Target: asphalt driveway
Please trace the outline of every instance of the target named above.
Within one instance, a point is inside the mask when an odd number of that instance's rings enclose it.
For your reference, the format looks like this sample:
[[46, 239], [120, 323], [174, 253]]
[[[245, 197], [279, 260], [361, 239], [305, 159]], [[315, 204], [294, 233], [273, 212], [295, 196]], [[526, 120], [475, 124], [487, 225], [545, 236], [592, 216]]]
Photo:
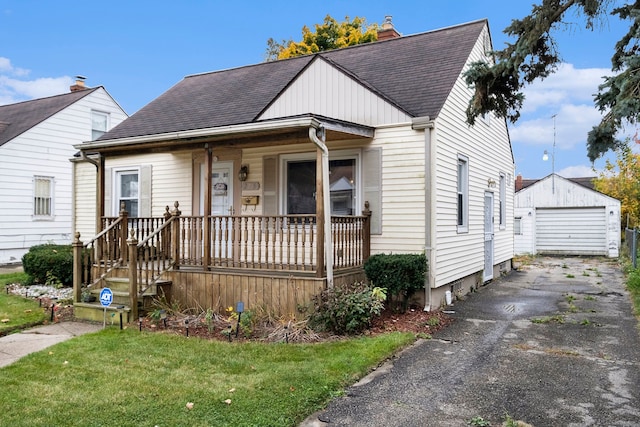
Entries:
[[302, 425], [313, 426], [466, 426], [473, 417], [480, 417], [498, 427], [508, 416], [536, 426], [640, 426], [640, 335], [620, 268], [616, 263], [605, 259], [579, 258], [537, 258], [534, 262], [484, 287], [464, 300], [449, 307], [456, 321], [432, 339], [418, 342], [389, 363], [347, 390], [346, 395], [332, 402], [326, 410], [312, 416]]

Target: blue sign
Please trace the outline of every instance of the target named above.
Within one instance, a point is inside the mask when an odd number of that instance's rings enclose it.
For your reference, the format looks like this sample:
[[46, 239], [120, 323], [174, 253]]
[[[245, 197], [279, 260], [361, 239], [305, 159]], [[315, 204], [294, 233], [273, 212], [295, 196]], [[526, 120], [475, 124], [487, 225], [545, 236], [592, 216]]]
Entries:
[[106, 287], [101, 290], [99, 299], [102, 306], [107, 307], [113, 302], [113, 294], [110, 288]]

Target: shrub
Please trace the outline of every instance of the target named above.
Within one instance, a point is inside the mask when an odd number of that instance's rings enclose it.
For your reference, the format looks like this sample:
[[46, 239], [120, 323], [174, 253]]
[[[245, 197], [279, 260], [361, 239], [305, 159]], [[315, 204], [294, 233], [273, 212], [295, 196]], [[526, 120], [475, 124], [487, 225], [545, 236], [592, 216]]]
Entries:
[[28, 253], [22, 257], [22, 263], [24, 271], [28, 276], [27, 285], [36, 283], [41, 284], [55, 284], [59, 283], [65, 286], [72, 286], [73, 282], [73, 254], [71, 245], [44, 244], [31, 247]]
[[373, 288], [364, 283], [357, 282], [351, 285], [339, 286], [325, 290], [314, 298], [314, 311], [311, 315], [309, 320], [311, 327], [319, 330], [328, 331], [338, 334], [357, 334], [370, 327], [372, 320], [381, 313], [384, 308], [383, 302], [386, 298], [386, 291], [381, 288]]
[[364, 269], [368, 279], [373, 285], [383, 287], [387, 289], [390, 296], [401, 300], [403, 310], [407, 309], [409, 300], [417, 291], [424, 288], [425, 284], [425, 277], [427, 270], [427, 262], [425, 254], [377, 254], [370, 257], [364, 265]]

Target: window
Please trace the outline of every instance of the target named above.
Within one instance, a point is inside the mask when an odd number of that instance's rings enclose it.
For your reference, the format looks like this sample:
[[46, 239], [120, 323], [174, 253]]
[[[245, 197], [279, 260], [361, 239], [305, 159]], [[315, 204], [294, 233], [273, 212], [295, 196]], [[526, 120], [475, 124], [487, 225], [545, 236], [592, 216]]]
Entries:
[[[304, 159], [297, 160], [292, 158], [285, 161], [284, 169], [286, 186], [285, 209], [286, 214], [316, 214], [316, 161]], [[329, 161], [329, 183], [331, 214], [336, 215], [355, 215], [356, 181], [356, 157], [346, 157]]]
[[116, 201], [115, 212], [120, 212], [121, 204], [124, 203], [124, 207], [130, 217], [138, 217], [139, 195], [138, 187], [139, 175], [137, 170], [116, 171]]
[[106, 132], [108, 127], [108, 119], [109, 117], [107, 113], [93, 111], [91, 112], [92, 134], [91, 139], [96, 140]]
[[468, 163], [468, 158], [464, 156], [458, 155], [457, 172], [457, 232], [468, 232], [468, 207], [469, 203], [468, 198], [468, 180], [469, 176]]
[[522, 235], [522, 217], [515, 217], [514, 220], [514, 234], [517, 235]]
[[499, 225], [500, 229], [506, 229], [506, 177], [504, 173], [500, 173], [499, 184]]
[[34, 195], [33, 216], [39, 218], [53, 218], [53, 177], [48, 177], [34, 176]]

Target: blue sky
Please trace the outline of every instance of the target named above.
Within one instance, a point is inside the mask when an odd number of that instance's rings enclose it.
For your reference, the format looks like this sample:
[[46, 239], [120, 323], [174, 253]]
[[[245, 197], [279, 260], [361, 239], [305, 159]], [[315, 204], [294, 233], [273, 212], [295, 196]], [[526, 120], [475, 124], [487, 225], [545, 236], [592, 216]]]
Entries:
[[[489, 20], [494, 48], [502, 48], [507, 40], [502, 31], [512, 20], [529, 14], [533, 1], [511, 0], [434, 0], [394, 1], [326, 0], [313, 2], [184, 0], [180, 1], [116, 0], [106, 2], [55, 0], [0, 0], [0, 105], [67, 92], [76, 75], [86, 76], [88, 87], [103, 85], [128, 114], [132, 114], [167, 90], [187, 75], [263, 62], [268, 37], [278, 40], [300, 39], [302, 26], [320, 23], [328, 13], [340, 22], [346, 17], [365, 17], [369, 23], [382, 23], [386, 15], [391, 15], [396, 29], [404, 36], [484, 18]], [[593, 96], [604, 75], [610, 74], [610, 60], [614, 45], [628, 27], [613, 17], [598, 23], [594, 31], [586, 31], [579, 16], [569, 16], [568, 21], [578, 22], [555, 33], [564, 63], [554, 76], [528, 87], [521, 119], [510, 130], [517, 171], [526, 178], [540, 178], [552, 172], [552, 161], [542, 161], [543, 150], [553, 151], [555, 121], [555, 171], [566, 177], [593, 175], [586, 153], [586, 134], [599, 120], [600, 114], [593, 106]], [[602, 169], [605, 161], [599, 160], [595, 166]]]

